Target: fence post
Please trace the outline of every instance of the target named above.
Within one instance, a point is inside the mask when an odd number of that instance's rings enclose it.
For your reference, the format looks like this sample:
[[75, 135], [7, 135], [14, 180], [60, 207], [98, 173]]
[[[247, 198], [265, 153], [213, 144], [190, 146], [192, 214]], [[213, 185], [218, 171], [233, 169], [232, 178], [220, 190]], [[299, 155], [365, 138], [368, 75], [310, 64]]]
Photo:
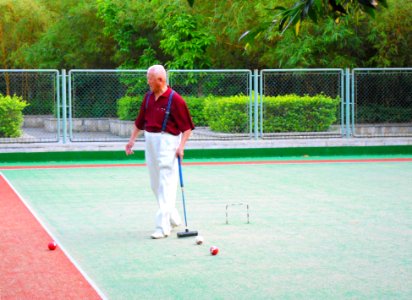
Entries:
[[62, 114], [63, 134], [63, 144], [66, 144], [67, 140], [67, 103], [66, 98], [67, 94], [66, 87], [66, 71], [64, 68], [62, 71]]
[[351, 81], [350, 70], [351, 69], [347, 68], [345, 70], [345, 91], [346, 113], [346, 138], [348, 138], [352, 135], [351, 130], [351, 121], [350, 123], [351, 117], [350, 109], [351, 97], [351, 92], [350, 94], [351, 86]]
[[61, 140], [61, 134], [62, 134], [60, 125], [61, 115], [62, 112], [61, 111], [63, 104], [62, 105], [61, 90], [61, 80], [62, 76], [57, 70], [56, 81], [55, 79], [56, 87], [56, 93], [55, 91], [56, 99], [56, 109], [53, 113], [57, 120], [57, 142], [60, 142]]
[[259, 96], [258, 80], [259, 74], [257, 69], [255, 69], [254, 72], [253, 76], [254, 82], [254, 90], [253, 88], [254, 97], [254, 137], [256, 141], [258, 138], [258, 124], [259, 118], [258, 109], [259, 101], [258, 94]]
[[350, 131], [352, 136], [355, 136], [355, 94], [355, 69], [353, 69], [351, 73], [351, 92], [350, 103], [351, 107], [350, 111], [351, 115], [350, 121], [351, 119], [350, 127]]

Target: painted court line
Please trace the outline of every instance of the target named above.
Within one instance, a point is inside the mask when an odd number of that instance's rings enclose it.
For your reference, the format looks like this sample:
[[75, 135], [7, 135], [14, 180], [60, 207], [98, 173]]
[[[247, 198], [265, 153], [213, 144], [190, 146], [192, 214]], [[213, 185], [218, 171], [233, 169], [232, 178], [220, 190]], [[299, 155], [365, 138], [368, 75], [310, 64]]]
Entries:
[[[30, 231], [23, 232], [26, 234], [29, 232], [30, 237], [25, 237], [28, 239], [36, 235], [36, 231], [40, 235], [44, 235], [45, 233], [55, 241], [56, 241], [59, 250], [63, 251], [63, 256], [58, 256], [57, 257], [58, 253], [56, 253], [53, 262], [60, 260], [60, 262], [64, 262], [64, 256], [72, 265], [75, 268], [94, 290], [95, 293], [102, 299], [108, 299], [101, 290], [97, 286], [89, 276], [84, 272], [80, 266], [73, 258], [63, 246], [63, 245], [52, 233], [47, 227], [42, 220], [23, 197], [19, 193], [2, 173], [0, 171], [0, 195], [2, 195], [2, 203], [4, 200], [4, 205], [13, 203], [9, 206], [12, 207], [11, 212], [5, 212], [11, 214], [9, 218], [22, 218], [22, 220], [12, 220], [22, 225], [24, 225], [16, 229], [11, 227], [7, 227], [6, 224], [3, 225], [7, 231], [13, 231], [12, 234], [17, 235], [20, 233], [19, 230], [26, 230], [24, 227], [25, 217], [30, 216], [34, 217], [35, 221], [29, 217]], [[4, 252], [8, 252], [10, 256], [7, 260], [13, 262], [13, 259], [19, 260], [19, 256], [34, 245], [20, 244], [15, 246], [17, 247], [17, 252], [13, 252], [10, 250]], [[24, 287], [11, 286], [18, 290], [24, 294], [28, 288], [23, 286]], [[19, 266], [19, 268], [27, 269], [27, 272], [31, 273], [32, 264], [27, 266]], [[50, 275], [53, 276], [53, 271], [60, 272], [60, 267], [64, 269], [64, 266], [55, 266], [55, 270], [52, 270]], [[43, 252], [39, 249], [35, 249], [38, 256], [46, 257]], [[41, 280], [46, 275], [42, 274], [35, 273], [34, 275], [38, 275], [39, 278], [35, 278], [35, 280]], [[28, 211], [27, 213], [22, 212], [21, 207], [19, 210], [19, 206], [20, 202]], [[19, 284], [30, 286], [32, 283], [24, 280]], [[52, 290], [47, 290], [49, 297], [54, 299]], [[46, 243], [45, 237], [41, 237], [41, 243]], [[60, 292], [59, 288], [62, 288], [59, 286], [52, 286]], [[41, 266], [44, 268], [53, 268], [53, 266]], [[4, 270], [4, 274], [1, 276], [6, 276], [8, 270]], [[19, 213], [19, 216], [14, 216], [13, 212]], [[6, 238], [9, 236], [5, 234], [1, 237]], [[80, 278], [78, 274], [73, 276], [77, 278], [76, 279]], [[88, 288], [83, 286], [83, 292]], [[92, 294], [88, 296], [92, 299], [94, 298]], [[16, 281], [15, 278], [13, 278], [14, 285]], [[18, 249], [22, 247], [23, 248], [20, 252]], [[9, 245], [9, 249], [13, 247], [12, 245]], [[25, 238], [24, 235], [18, 238]], [[57, 284], [62, 283], [57, 280]], [[12, 275], [17, 276], [16, 274], [11, 273]], [[30, 292], [36, 293], [36, 290]], [[14, 260], [13, 266], [16, 262]], [[36, 220], [38, 224], [36, 226]], [[31, 243], [28, 240], [27, 243]], [[5, 257], [1, 258], [5, 260]], [[68, 277], [67, 280], [71, 280]], [[0, 293], [0, 299], [2, 298]], [[71, 279], [73, 279], [72, 275]], [[45, 286], [47, 287], [47, 283]], [[67, 268], [67, 262], [66, 265]]]
[[[334, 159], [322, 160], [292, 160], [276, 161], [272, 160], [250, 161], [238, 161], [204, 162], [185, 162], [184, 165], [204, 166], [235, 165], [273, 165], [296, 164], [317, 164], [340, 163], [384, 163], [393, 162], [397, 163], [402, 162], [412, 162], [412, 158], [378, 158], [376, 159], [340, 159], [332, 160]], [[88, 164], [66, 165], [47, 165], [25, 166], [0, 166], [0, 170], [14, 170], [37, 169], [66, 169], [89, 168], [104, 168], [127, 167], [142, 167], [146, 165], [145, 163], [126, 163], [122, 164]]]
[[190, 165], [270, 165], [291, 164], [314, 164], [337, 163], [372, 163], [395, 162], [412, 162], [412, 158], [399, 158], [395, 159], [386, 158], [388, 159], [382, 158], [384, 159], [348, 159], [326, 160], [296, 160], [274, 161], [256, 161], [222, 162], [202, 162], [184, 163]]

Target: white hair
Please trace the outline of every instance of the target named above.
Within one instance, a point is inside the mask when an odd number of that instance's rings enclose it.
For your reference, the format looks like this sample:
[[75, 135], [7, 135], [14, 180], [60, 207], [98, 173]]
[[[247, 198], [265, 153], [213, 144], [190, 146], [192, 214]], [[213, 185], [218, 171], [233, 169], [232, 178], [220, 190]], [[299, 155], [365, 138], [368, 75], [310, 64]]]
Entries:
[[165, 68], [161, 65], [154, 65], [150, 67], [149, 67], [147, 71], [147, 74], [152, 73], [158, 75], [160, 75], [166, 79], [166, 73], [167, 75]]

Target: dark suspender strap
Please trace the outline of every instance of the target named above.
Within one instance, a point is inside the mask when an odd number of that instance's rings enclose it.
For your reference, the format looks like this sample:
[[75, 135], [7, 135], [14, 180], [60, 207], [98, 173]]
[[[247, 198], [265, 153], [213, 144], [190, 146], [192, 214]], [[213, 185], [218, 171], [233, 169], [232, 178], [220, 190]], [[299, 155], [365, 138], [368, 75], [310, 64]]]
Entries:
[[169, 97], [168, 102], [167, 108], [165, 114], [165, 115], [162, 126], [162, 131], [163, 133], [166, 129], [167, 122], [170, 114], [170, 110], [172, 102], [172, 99], [175, 92], [176, 91], [172, 90]]
[[146, 111], [150, 100], [150, 99], [152, 92], [149, 92], [146, 97], [145, 102], [145, 109]]
[[[150, 99], [152, 92], [150, 92], [146, 95], [145, 100], [145, 114], [147, 110], [147, 109]], [[144, 126], [144, 128], [146, 124], [146, 120]]]

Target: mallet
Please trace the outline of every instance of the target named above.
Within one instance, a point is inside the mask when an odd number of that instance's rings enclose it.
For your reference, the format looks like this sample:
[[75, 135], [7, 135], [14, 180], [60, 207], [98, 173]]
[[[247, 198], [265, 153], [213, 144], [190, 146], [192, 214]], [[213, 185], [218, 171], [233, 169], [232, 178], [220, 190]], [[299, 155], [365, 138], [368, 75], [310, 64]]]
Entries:
[[185, 227], [185, 231], [177, 233], [178, 238], [189, 237], [198, 235], [198, 232], [196, 231], [189, 231], [187, 223], [187, 219], [185, 203], [184, 188], [182, 172], [182, 169], [180, 156], [178, 156], [179, 175], [180, 179], [180, 183], [182, 194], [182, 198], [184, 213]]

